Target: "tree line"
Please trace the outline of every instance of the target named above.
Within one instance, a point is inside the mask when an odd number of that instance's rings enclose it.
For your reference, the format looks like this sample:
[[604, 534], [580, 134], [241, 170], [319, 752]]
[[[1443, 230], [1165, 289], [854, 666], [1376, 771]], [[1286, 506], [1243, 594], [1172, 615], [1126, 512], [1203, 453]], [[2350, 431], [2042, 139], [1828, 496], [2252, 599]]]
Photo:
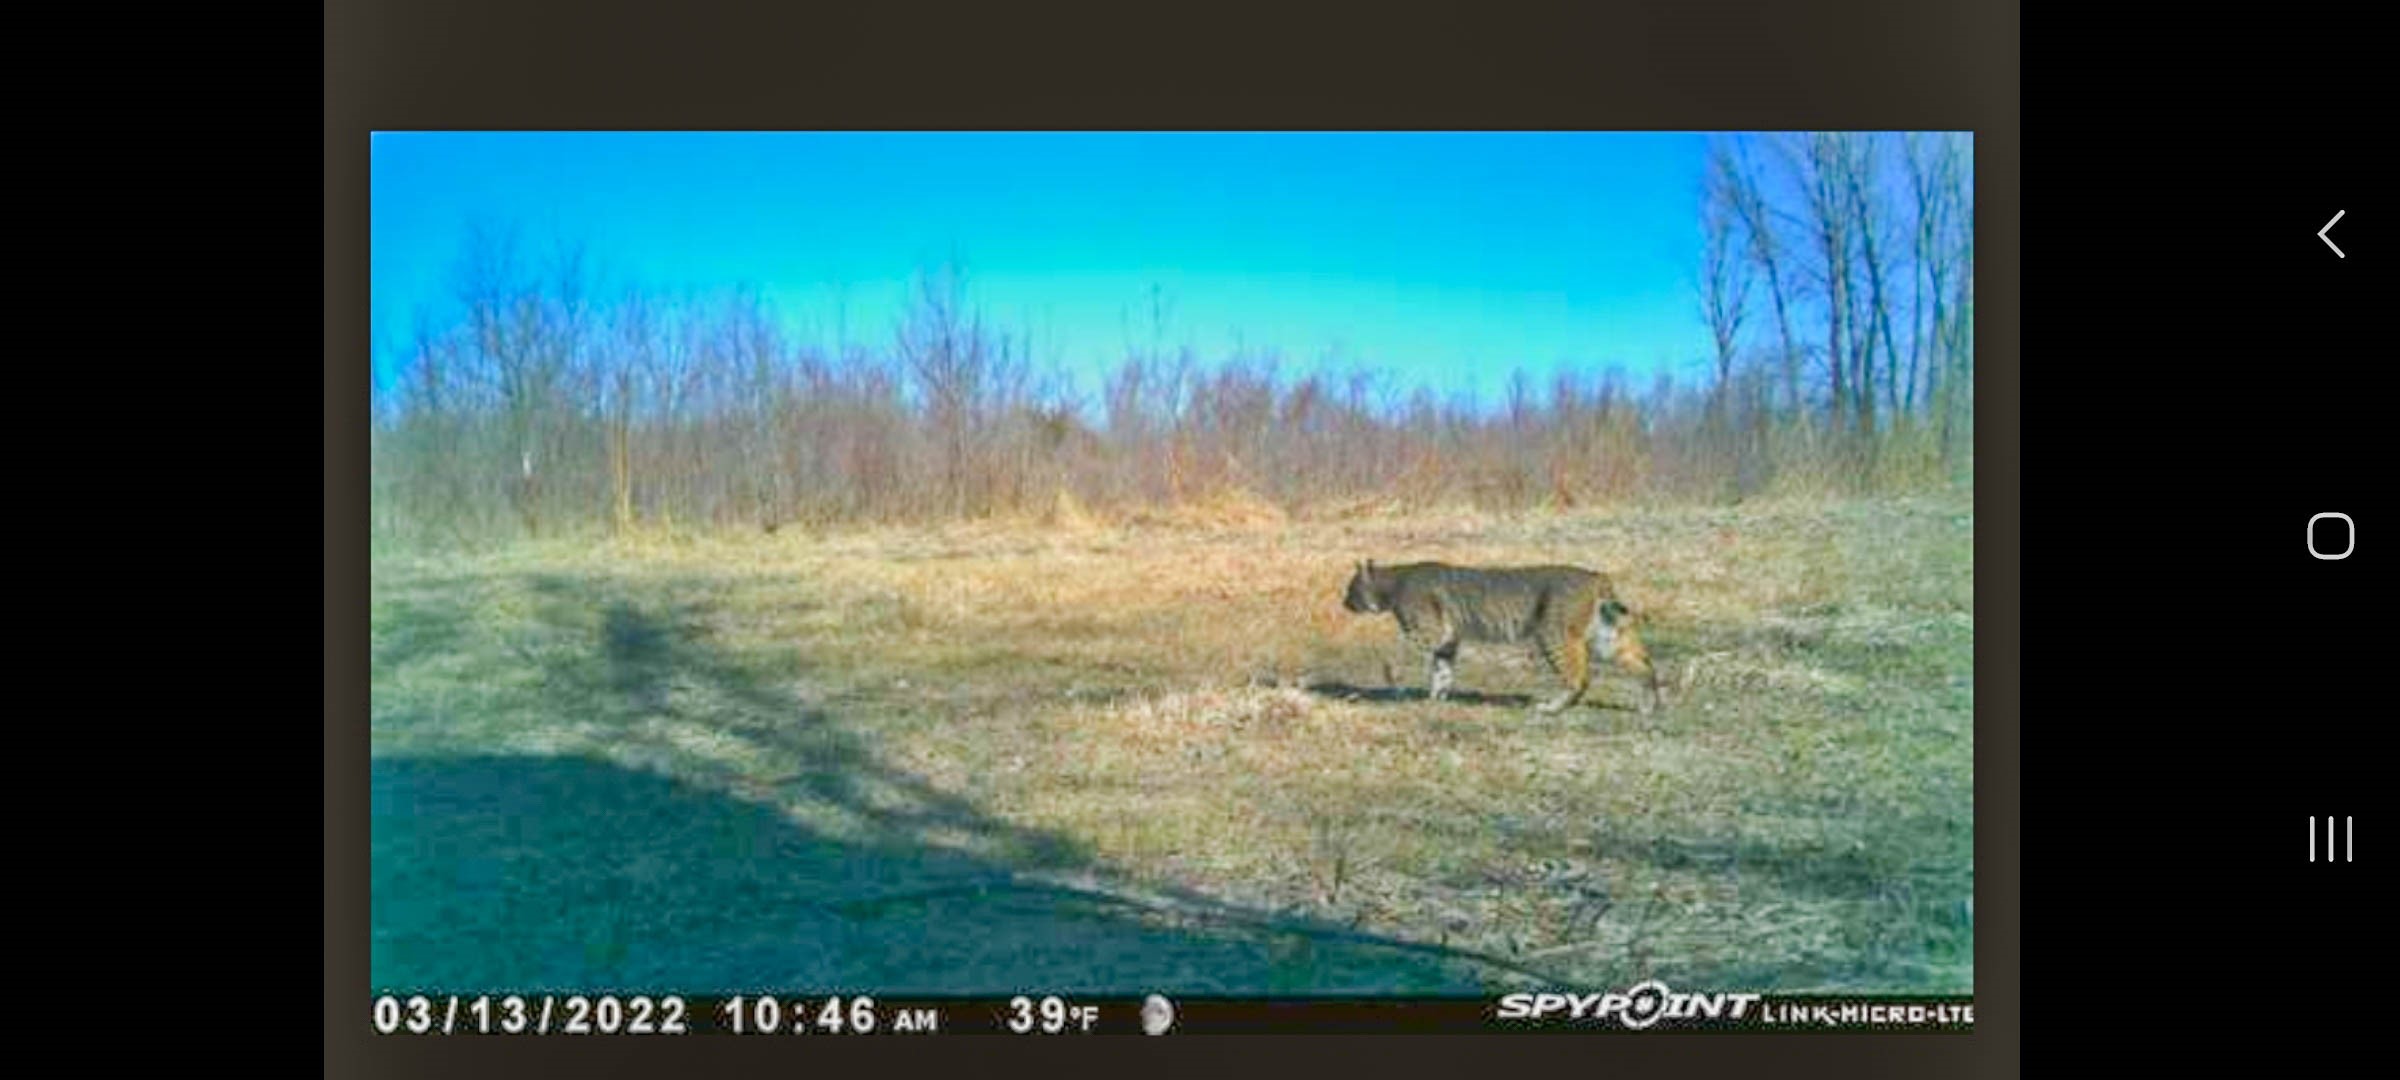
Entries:
[[1064, 501], [1096, 511], [1165, 506], [1238, 494], [1299, 513], [1457, 503], [1502, 510], [1643, 498], [1737, 499], [1780, 490], [1862, 492], [1957, 482], [1972, 476], [1972, 151], [1964, 135], [1780, 133], [1712, 138], [1697, 199], [1695, 309], [1713, 347], [1703, 366], [1635, 385], [1618, 369], [1511, 375], [1498, 401], [1402, 384], [1368, 367], [1295, 366], [1268, 349], [1206, 359], [1153, 333], [1088, 389], [972, 303], [963, 273], [949, 264], [918, 273], [897, 322], [869, 341], [826, 344], [793, 334], [753, 289], [675, 298], [635, 287], [601, 293], [589, 259], [574, 248], [530, 256], [511, 230], [471, 230], [453, 274], [455, 319], [419, 319], [372, 408], [373, 528], [382, 540], [432, 542], [662, 527], [938, 520], [1051, 511]]
[[1772, 468], [1776, 435], [1832, 458], [1849, 486], [1871, 489], [1885, 474], [1881, 460], [1891, 450], [1932, 451], [1943, 471], [1954, 473], [1971, 457], [1973, 345], [1973, 198], [1971, 140], [1961, 133], [1818, 133], [1718, 137], [1710, 141], [1701, 201], [1702, 255], [1698, 297], [1715, 350], [1705, 430], [1713, 446], [1742, 473]]

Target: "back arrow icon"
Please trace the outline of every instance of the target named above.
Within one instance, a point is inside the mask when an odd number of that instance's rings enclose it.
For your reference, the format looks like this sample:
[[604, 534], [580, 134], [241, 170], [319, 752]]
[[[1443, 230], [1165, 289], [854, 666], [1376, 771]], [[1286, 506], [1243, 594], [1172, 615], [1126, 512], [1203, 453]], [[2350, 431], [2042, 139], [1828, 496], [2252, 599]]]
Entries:
[[2346, 210], [2337, 213], [2316, 235], [2332, 249], [2338, 257], [2347, 259], [2345, 254], [2325, 234], [2346, 214]]

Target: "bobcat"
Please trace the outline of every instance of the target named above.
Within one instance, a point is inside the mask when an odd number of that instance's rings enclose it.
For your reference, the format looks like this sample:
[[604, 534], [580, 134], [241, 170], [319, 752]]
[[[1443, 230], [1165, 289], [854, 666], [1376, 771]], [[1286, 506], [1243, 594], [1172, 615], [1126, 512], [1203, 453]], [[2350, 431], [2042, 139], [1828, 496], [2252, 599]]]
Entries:
[[1530, 644], [1569, 687], [1564, 693], [1536, 707], [1538, 712], [1552, 714], [1578, 703], [1592, 686], [1592, 662], [1612, 662], [1646, 681], [1642, 712], [1651, 713], [1662, 701], [1657, 674], [1636, 629], [1636, 614], [1614, 595], [1612, 583], [1601, 573], [1574, 566], [1465, 567], [1433, 562], [1379, 566], [1369, 559], [1358, 563], [1345, 591], [1344, 608], [1356, 614], [1392, 613], [1405, 640], [1431, 655], [1430, 698], [1442, 700], [1453, 683], [1453, 667], [1461, 643]]

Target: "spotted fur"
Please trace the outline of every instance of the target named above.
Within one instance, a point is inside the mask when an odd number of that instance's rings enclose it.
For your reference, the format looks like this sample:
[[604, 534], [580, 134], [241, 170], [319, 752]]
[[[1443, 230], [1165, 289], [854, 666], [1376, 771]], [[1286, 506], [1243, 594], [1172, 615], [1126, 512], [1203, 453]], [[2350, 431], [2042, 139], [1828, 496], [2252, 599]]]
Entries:
[[1581, 701], [1595, 682], [1594, 664], [1613, 663], [1644, 680], [1646, 690], [1641, 711], [1652, 712], [1661, 701], [1658, 678], [1637, 629], [1637, 616], [1619, 599], [1605, 574], [1575, 566], [1470, 567], [1431, 562], [1379, 566], [1370, 560], [1358, 563], [1344, 593], [1343, 606], [1352, 613], [1394, 615], [1403, 639], [1430, 658], [1430, 698], [1441, 701], [1454, 684], [1454, 665], [1463, 642], [1530, 646], [1567, 685], [1566, 691], [1536, 707], [1542, 713], [1557, 713]]

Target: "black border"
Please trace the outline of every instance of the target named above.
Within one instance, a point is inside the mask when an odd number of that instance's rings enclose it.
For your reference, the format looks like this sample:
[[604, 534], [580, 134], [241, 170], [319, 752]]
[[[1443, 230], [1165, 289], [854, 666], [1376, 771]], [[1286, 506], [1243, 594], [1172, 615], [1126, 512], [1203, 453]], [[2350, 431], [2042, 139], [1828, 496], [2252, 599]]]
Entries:
[[[1711, 1039], [1518, 1040], [1583, 1068], [1661, 1065], [1683, 1074], [2015, 1076], [2019, 1070], [2019, 194], [2020, 36], [2016, 3], [1972, 0], [1822, 4], [1698, 0], [1646, 7], [1593, 2], [1534, 15], [1390, 6], [1322, 13], [1281, 6], [1253, 19], [1225, 6], [1182, 9], [1099, 6], [1043, 20], [1012, 4], [968, 8], [782, 5], [730, 15], [718, 3], [648, 4], [613, 0], [327, 0], [325, 16], [324, 216], [325, 1074], [331, 1076], [677, 1075], [736, 1069], [750, 1075], [817, 1066], [831, 1046], [813, 1041], [805, 1055], [768, 1041], [627, 1039], [379, 1039], [368, 1030], [366, 1003], [366, 522], [369, 131], [427, 129], [1493, 129], [1544, 130], [1956, 129], [1976, 133], [1979, 279], [1976, 826], [1978, 871], [1977, 1026], [1973, 1034], [1726, 1035]], [[1220, 1063], [1242, 1040], [1169, 1038], [1135, 1044]], [[915, 1060], [933, 1046], [993, 1047], [993, 1040], [926, 1041], [912, 1052], [882, 1046], [873, 1055]], [[1435, 1043], [1400, 1041], [1411, 1061], [1436, 1062]], [[1496, 1045], [1488, 1040], [1454, 1062], [1483, 1065]], [[1321, 1054], [1321, 1039], [1280, 1044], [1303, 1058]]]

